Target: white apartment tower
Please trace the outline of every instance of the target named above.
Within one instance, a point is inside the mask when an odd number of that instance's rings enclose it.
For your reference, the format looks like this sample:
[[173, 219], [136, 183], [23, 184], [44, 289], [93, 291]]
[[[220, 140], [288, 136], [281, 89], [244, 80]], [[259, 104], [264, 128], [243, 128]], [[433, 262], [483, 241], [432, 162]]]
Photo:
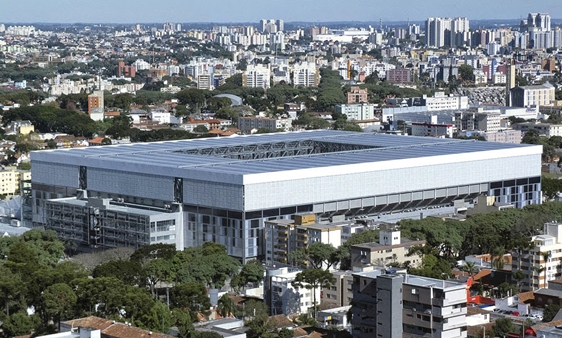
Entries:
[[303, 86], [305, 87], [318, 86], [319, 80], [319, 72], [315, 64], [306, 62], [301, 62], [303, 63], [295, 64], [293, 74], [293, 82], [294, 86]]
[[247, 69], [243, 75], [243, 87], [259, 88], [263, 88], [265, 89], [270, 88], [270, 70], [267, 66], [259, 65], [248, 65]]

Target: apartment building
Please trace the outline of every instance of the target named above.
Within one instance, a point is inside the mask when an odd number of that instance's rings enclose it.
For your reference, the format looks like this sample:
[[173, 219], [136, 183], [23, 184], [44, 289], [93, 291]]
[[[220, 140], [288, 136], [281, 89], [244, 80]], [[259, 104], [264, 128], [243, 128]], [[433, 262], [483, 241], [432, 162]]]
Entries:
[[315, 64], [306, 62], [295, 64], [293, 71], [293, 83], [295, 87], [299, 86], [310, 87], [314, 87], [318, 86], [320, 79], [320, 73], [318, 69]]
[[348, 120], [370, 120], [375, 118], [375, 105], [367, 103], [362, 103], [358, 104], [344, 104], [336, 105], [335, 108], [336, 113], [340, 113], [346, 115]]
[[489, 142], [509, 143], [516, 144], [520, 144], [522, 137], [522, 132], [519, 130], [502, 130], [495, 132], [489, 132], [485, 133], [486, 140]]
[[409, 261], [411, 266], [415, 267], [421, 264], [421, 257], [417, 256], [407, 256], [409, 250], [412, 246], [425, 245], [426, 240], [412, 240], [405, 238], [401, 238], [401, 231], [391, 230], [381, 230], [378, 244], [377, 242], [353, 245], [350, 250], [352, 267], [362, 267], [367, 265], [380, 266], [384, 266], [391, 263], [402, 264]]
[[413, 82], [413, 79], [412, 70], [408, 68], [403, 68], [401, 69], [392, 69], [387, 71], [386, 74], [386, 81], [390, 83], [409, 83]]
[[519, 249], [512, 251], [512, 271], [515, 272], [521, 270], [526, 277], [521, 281], [521, 285], [524, 290], [534, 290], [547, 287], [549, 281], [561, 278], [562, 272], [560, 264], [562, 261], [562, 223], [553, 222], [544, 224], [543, 234], [532, 237], [533, 246], [529, 249]]
[[284, 130], [288, 130], [292, 125], [292, 120], [283, 118], [279, 119], [274, 118], [258, 117], [239, 117], [238, 120], [238, 127], [243, 133], [248, 134], [252, 133], [252, 131], [260, 129], [266, 129], [271, 131]]
[[442, 124], [422, 123], [418, 123], [414, 122], [412, 125], [412, 131], [411, 135], [416, 136], [449, 138], [453, 138], [454, 131], [457, 130], [453, 124]]
[[88, 96], [88, 113], [91, 119], [95, 121], [103, 121], [104, 117], [104, 91], [96, 91]]
[[361, 89], [360, 87], [356, 86], [352, 86], [347, 94], [347, 104], [351, 104], [366, 103], [368, 102], [368, 90], [366, 89]]
[[382, 274], [380, 270], [354, 274], [353, 289], [352, 324], [354, 337], [375, 337], [390, 338], [401, 337], [406, 334], [410, 337], [435, 337], [440, 338], [467, 337], [467, 300], [466, 285], [462, 282], [441, 280], [411, 275]]
[[499, 112], [467, 111], [463, 112], [455, 112], [455, 127], [460, 131], [468, 131], [477, 130], [489, 132], [498, 132], [501, 128], [501, 115]]
[[303, 265], [308, 267], [308, 262], [291, 262], [289, 254], [295, 250], [307, 248], [311, 244], [318, 242], [332, 245], [336, 247], [340, 246], [342, 242], [342, 230], [340, 226], [333, 224], [317, 224], [315, 214], [306, 214], [304, 215], [295, 215], [293, 220], [287, 219], [273, 220], [265, 222], [265, 229], [266, 263], [271, 264], [278, 263]]
[[353, 273], [355, 272], [349, 270], [345, 271], [340, 270], [332, 273], [335, 279], [335, 283], [329, 287], [325, 288], [322, 288], [321, 292], [322, 298], [322, 304], [325, 304], [326, 307], [338, 307], [350, 305], [353, 299]]
[[266, 273], [266, 279], [264, 287], [265, 296], [265, 300], [270, 310], [271, 314], [283, 314], [288, 315], [295, 314], [308, 313], [309, 309], [314, 306], [314, 298], [318, 304], [321, 299], [321, 295], [320, 288], [314, 289], [298, 288], [292, 287], [292, 283], [295, 279], [296, 275], [302, 270], [286, 267], [274, 270], [268, 270]]
[[31, 171], [19, 170], [15, 167], [3, 167], [0, 171], [0, 195], [12, 195], [16, 194], [19, 190], [21, 181], [26, 181], [31, 180]]
[[271, 73], [269, 68], [265, 66], [261, 65], [248, 65], [247, 69], [243, 74], [242, 81], [244, 87], [258, 88], [262, 88], [266, 89], [271, 87], [270, 82]]
[[555, 136], [562, 136], [562, 124], [537, 123], [529, 122], [519, 123], [512, 125], [513, 129], [521, 131], [523, 134], [531, 130], [537, 131], [539, 135], [544, 136], [550, 137]]

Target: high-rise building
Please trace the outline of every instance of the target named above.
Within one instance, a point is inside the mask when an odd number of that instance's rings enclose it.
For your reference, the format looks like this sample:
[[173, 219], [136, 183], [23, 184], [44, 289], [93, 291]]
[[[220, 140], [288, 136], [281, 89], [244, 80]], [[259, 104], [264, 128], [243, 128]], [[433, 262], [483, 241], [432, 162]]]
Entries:
[[469, 20], [465, 17], [461, 17], [453, 19], [447, 18], [431, 17], [426, 20], [426, 42], [427, 46], [432, 47], [455, 46], [462, 46], [470, 42], [470, 33]]
[[541, 31], [550, 31], [551, 29], [551, 18], [549, 14], [543, 13], [530, 13], [529, 12], [528, 17], [526, 22], [527, 30], [535, 29]]
[[270, 70], [267, 66], [259, 65], [249, 65], [243, 75], [243, 87], [259, 88], [257, 87], [266, 89], [270, 87]]
[[104, 92], [100, 90], [101, 91], [96, 91], [92, 94], [88, 96], [88, 113], [91, 119], [95, 121], [103, 121], [104, 117]]
[[276, 19], [277, 30], [280, 31], [284, 31], [284, 21], [282, 19], [278, 19], [277, 21]]
[[295, 64], [293, 74], [293, 82], [294, 86], [314, 87], [318, 86], [320, 78], [320, 74], [315, 64], [311, 64], [307, 62], [303, 62], [298, 64]]

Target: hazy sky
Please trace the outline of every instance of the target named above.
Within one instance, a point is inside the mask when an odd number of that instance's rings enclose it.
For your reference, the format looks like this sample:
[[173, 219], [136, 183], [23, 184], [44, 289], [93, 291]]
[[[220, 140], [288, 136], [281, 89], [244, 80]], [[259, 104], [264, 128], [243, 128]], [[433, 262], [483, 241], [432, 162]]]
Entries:
[[97, 0], [0, 0], [0, 22], [101, 23], [188, 22], [255, 22], [262, 18], [278, 18], [287, 21], [377, 21], [381, 18], [385, 21], [400, 21], [404, 20], [421, 21], [430, 16], [441, 16], [446, 17], [465, 16], [471, 19], [518, 19], [526, 16], [530, 12], [547, 12], [554, 18], [562, 18], [562, 0], [421, 0], [276, 0]]

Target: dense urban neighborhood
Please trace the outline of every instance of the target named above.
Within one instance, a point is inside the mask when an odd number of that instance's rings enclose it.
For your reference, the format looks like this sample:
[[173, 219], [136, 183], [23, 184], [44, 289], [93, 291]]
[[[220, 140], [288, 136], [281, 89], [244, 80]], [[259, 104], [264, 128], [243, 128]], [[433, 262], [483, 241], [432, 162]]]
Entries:
[[465, 17], [429, 17], [425, 21], [310, 23], [265, 19], [251, 23], [65, 24], [0, 22], [0, 231], [0, 334], [5, 337], [92, 338], [158, 337], [202, 338], [379, 337], [562, 337], [562, 19], [559, 13], [522, 13], [522, 20], [472, 21]]

